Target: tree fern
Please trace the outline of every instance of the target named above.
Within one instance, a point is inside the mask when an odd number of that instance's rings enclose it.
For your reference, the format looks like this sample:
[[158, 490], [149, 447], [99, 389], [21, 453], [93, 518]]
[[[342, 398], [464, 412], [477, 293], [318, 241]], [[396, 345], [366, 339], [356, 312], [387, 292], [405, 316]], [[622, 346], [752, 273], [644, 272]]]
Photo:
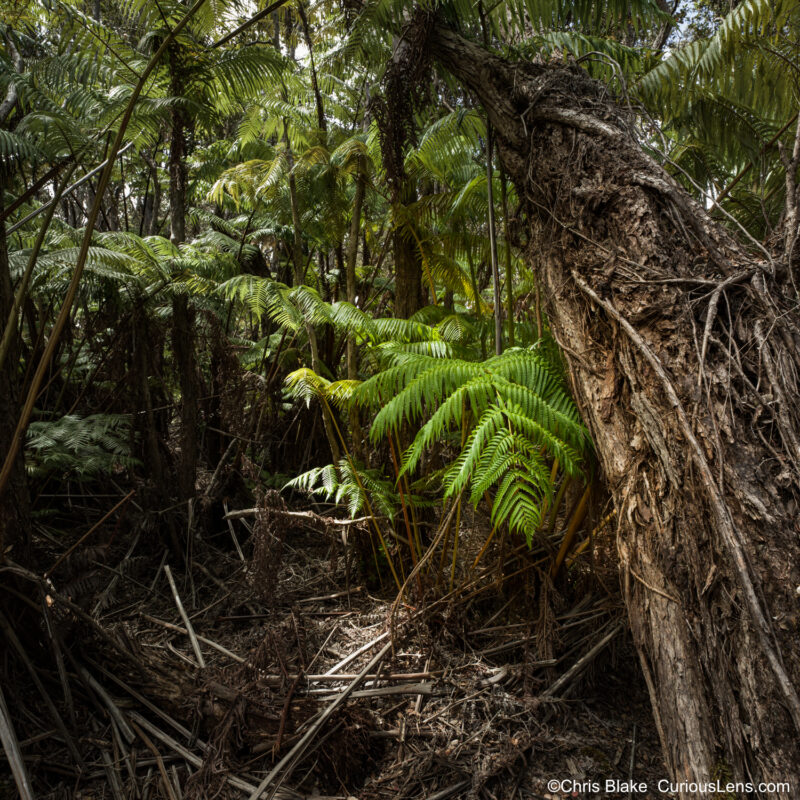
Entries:
[[589, 445], [588, 434], [565, 387], [558, 365], [551, 361], [550, 351], [543, 349], [512, 349], [481, 362], [467, 361], [407, 353], [393, 353], [385, 369], [353, 390], [354, 402], [379, 408], [371, 429], [372, 440], [398, 434], [405, 423], [416, 424], [424, 417], [428, 417], [403, 456], [403, 473], [415, 471], [426, 451], [458, 431], [469, 431], [464, 445], [444, 475], [445, 496], [454, 495], [469, 487], [471, 501], [476, 504], [492, 486], [497, 489], [491, 515], [496, 524], [508, 522], [512, 529], [530, 537], [539, 524], [542, 502], [552, 491], [553, 461], [568, 475], [580, 475]]

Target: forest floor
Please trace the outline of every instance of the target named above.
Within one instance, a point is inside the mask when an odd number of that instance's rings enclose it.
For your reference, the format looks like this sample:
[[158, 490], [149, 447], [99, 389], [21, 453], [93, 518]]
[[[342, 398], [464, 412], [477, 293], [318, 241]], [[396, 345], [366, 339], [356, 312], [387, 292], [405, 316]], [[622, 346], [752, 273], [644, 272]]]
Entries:
[[[23, 672], [5, 691], [37, 798], [114, 799], [248, 797], [271, 775], [263, 797], [382, 799], [627, 797], [628, 793], [550, 791], [549, 781], [645, 780], [651, 789], [632, 797], [668, 797], [654, 788], [667, 775], [637, 659], [626, 633], [618, 598], [584, 588], [575, 600], [533, 590], [535, 568], [525, 547], [502, 555], [498, 546], [488, 551], [477, 570], [457, 575], [452, 593], [443, 588], [418, 606], [394, 605], [394, 586], [366, 588], [352, 547], [344, 547], [341, 527], [324, 523], [318, 515], [277, 511], [231, 518], [214, 536], [197, 537], [184, 567], [165, 568], [166, 556], [151, 544], [152, 532], [142, 529], [130, 548], [86, 548], [64, 563], [45, 604], [57, 636], [47, 644], [42, 630], [19, 645], [39, 665], [40, 689]], [[470, 513], [462, 521], [460, 563], [470, 564], [487, 534], [486, 520]], [[0, 767], [0, 797], [17, 797], [6, 764]]]

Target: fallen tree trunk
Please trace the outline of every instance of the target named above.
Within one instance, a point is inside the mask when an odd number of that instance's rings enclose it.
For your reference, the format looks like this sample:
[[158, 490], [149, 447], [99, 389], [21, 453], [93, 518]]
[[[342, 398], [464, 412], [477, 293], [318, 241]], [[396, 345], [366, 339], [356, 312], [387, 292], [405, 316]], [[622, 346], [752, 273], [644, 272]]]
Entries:
[[[765, 253], [756, 258], [715, 223], [635, 141], [629, 116], [609, 98], [608, 90], [575, 66], [504, 62], [441, 26], [430, 25], [427, 50], [480, 99], [498, 136], [504, 167], [515, 182], [523, 207], [530, 259], [546, 302], [552, 331], [566, 354], [574, 394], [593, 436], [603, 474], [616, 505], [621, 579], [631, 627], [649, 689], [668, 767], [676, 781], [788, 781], [792, 788], [755, 790], [752, 794], [787, 798], [800, 789], [800, 658], [796, 644], [800, 583], [800, 541], [797, 509], [800, 484], [799, 368], [800, 320], [780, 266]], [[681, 798], [699, 796], [690, 786], [681, 788]], [[732, 794], [751, 794], [740, 786]]]

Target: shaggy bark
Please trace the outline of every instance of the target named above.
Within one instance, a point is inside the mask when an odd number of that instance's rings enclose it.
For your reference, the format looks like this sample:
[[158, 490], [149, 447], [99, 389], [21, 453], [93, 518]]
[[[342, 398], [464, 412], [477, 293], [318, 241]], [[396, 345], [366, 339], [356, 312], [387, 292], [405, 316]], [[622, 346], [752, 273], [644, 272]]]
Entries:
[[793, 793], [800, 784], [800, 660], [796, 644], [800, 574], [798, 491], [800, 484], [800, 426], [797, 413], [800, 320], [786, 288], [785, 271], [763, 254], [757, 259], [716, 224], [636, 142], [628, 117], [609, 97], [606, 89], [569, 64], [510, 64], [442, 28], [433, 28], [428, 42], [434, 57], [480, 98], [498, 135], [504, 167], [515, 183], [525, 212], [531, 253], [553, 332], [568, 359], [573, 391], [592, 434], [605, 479], [615, 501], [622, 587], [669, 769], [678, 780], [790, 781]]

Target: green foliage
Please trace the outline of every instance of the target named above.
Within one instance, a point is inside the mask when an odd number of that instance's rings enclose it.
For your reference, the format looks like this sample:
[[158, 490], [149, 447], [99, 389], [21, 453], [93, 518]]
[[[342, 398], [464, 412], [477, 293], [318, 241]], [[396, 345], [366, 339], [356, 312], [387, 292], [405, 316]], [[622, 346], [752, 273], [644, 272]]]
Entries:
[[394, 518], [400, 506], [399, 494], [390, 481], [386, 480], [377, 469], [367, 469], [358, 466], [348, 459], [343, 459], [336, 465], [332, 464], [312, 469], [287, 482], [284, 487], [313, 494], [338, 504], [346, 505], [350, 517], [354, 518], [366, 510], [368, 500], [374, 512], [390, 519]]
[[[150, 75], [125, 136], [126, 154], [116, 161], [59, 358], [58, 389], [41, 397], [41, 420], [29, 428], [28, 466], [35, 475], [100, 476], [132, 465], [130, 417], [90, 413], [110, 409], [143, 413], [149, 401], [159, 408], [161, 432], [174, 429], [181, 405], [178, 359], [169, 329], [174, 295], [189, 296], [196, 370], [217, 401], [226, 347], [244, 375], [240, 417], [255, 430], [235, 432], [262, 473], [278, 475], [291, 467], [272, 458], [273, 447], [289, 455], [308, 416], [301, 403], [326, 413], [326, 435], [334, 425], [343, 452], [363, 453], [362, 431], [369, 429], [373, 443], [403, 446], [400, 481], [418, 477], [411, 504], [465, 495], [474, 503], [491, 494], [493, 521], [530, 536], [539, 527], [542, 508], [563, 476], [582, 476], [590, 467], [591, 446], [566, 387], [556, 343], [534, 333], [535, 278], [508, 230], [521, 200], [496, 163], [493, 182], [504, 315], [513, 315], [517, 347], [492, 357], [494, 298], [491, 285], [485, 110], [475, 106], [439, 65], [430, 64], [433, 91], [414, 105], [413, 130], [401, 155], [412, 194], [400, 203], [384, 171], [378, 117], [370, 108], [410, 14], [403, 0], [308, 4], [306, 32], [292, 3], [235, 38], [213, 46], [254, 10], [241, 0], [208, 0]], [[724, 206], [756, 236], [768, 236], [784, 208], [785, 175], [772, 140], [797, 107], [799, 0], [744, 0], [729, 11], [719, 0], [691, 0], [725, 17], [703, 16], [703, 35], [658, 51], [651, 45], [668, 17], [657, 0], [502, 0], [481, 5], [468, 0], [430, 0], [421, 6], [466, 36], [512, 58], [573, 61], [611, 87], [635, 116], [642, 139], [691, 190], [715, 195], [748, 163], [753, 180], [741, 181]], [[0, 96], [17, 93], [0, 133], [6, 205], [29, 192], [7, 221], [14, 226], [52, 195], [51, 179], [30, 193], [32, 182], [74, 158], [77, 177], [102, 160], [137, 80], [164, 35], [186, 12], [185, 2], [103, 1], [99, 20], [74, 0], [44, 0], [0, 24]], [[63, 198], [31, 275], [30, 294], [12, 328], [19, 332], [23, 376], [37, 366], [26, 361], [45, 341], [75, 267], [95, 184], [88, 182]], [[290, 480], [289, 486], [347, 504], [352, 515], [369, 509], [393, 517], [399, 506], [398, 475], [345, 460]], [[406, 241], [419, 267], [428, 304], [409, 319], [397, 319], [394, 243]], [[170, 158], [175, 120], [181, 119], [181, 160], [186, 172], [186, 242], [170, 242]], [[8, 239], [10, 282], [19, 285], [42, 217], [20, 225]], [[355, 253], [355, 288], [345, 278], [350, 245]], [[211, 420], [218, 412], [204, 395], [202, 413]], [[361, 218], [353, 220], [356, 195], [361, 199]], [[792, 129], [780, 141], [790, 147]]]
[[[530, 539], [539, 524], [542, 501], [552, 493], [552, 461], [569, 476], [580, 476], [589, 447], [588, 435], [548, 348], [510, 349], [500, 355], [478, 362], [407, 353], [391, 353], [383, 370], [356, 388], [353, 394], [355, 403], [379, 409], [372, 425], [371, 436], [374, 442], [391, 435], [398, 436], [406, 423], [415, 428], [423, 417], [428, 417], [403, 455], [403, 473], [417, 469], [425, 452], [449, 440], [460, 452], [444, 473], [444, 496], [456, 495], [469, 487], [471, 501], [476, 505], [490, 489], [497, 488], [491, 516], [496, 524], [507, 522], [513, 530], [523, 533]], [[451, 440], [460, 433], [461, 444]]]
[[26, 445], [27, 469], [32, 476], [43, 477], [52, 474], [84, 481], [115, 473], [134, 466], [138, 463], [131, 455], [131, 421], [129, 415], [94, 414], [85, 417], [67, 415], [55, 420], [43, 420], [32, 422], [28, 428]]
[[[773, 141], [797, 107], [798, 45], [800, 41], [800, 3], [796, 0], [744, 0], [720, 19], [709, 37], [694, 39], [670, 50], [664, 59], [641, 77], [634, 90], [662, 124], [669, 146], [669, 155], [679, 181], [687, 175], [712, 195], [722, 190], [741, 169], [752, 166], [752, 179], [739, 185], [725, 206], [754, 236], [763, 237], [777, 220], [783, 207], [783, 168]], [[784, 136], [783, 145], [791, 149], [794, 126], [790, 126]]]

